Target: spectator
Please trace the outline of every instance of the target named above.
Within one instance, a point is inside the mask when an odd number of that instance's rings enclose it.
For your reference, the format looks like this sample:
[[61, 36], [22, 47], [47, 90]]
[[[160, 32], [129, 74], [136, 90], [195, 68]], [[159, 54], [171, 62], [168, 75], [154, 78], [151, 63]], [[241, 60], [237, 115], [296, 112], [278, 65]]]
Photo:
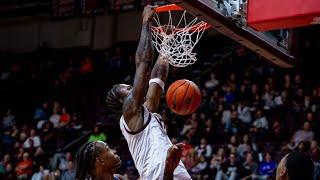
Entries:
[[225, 131], [229, 131], [228, 130], [231, 124], [231, 111], [229, 107], [228, 107], [224, 109], [222, 113], [222, 115], [221, 124], [225, 125]]
[[82, 129], [83, 127], [83, 125], [79, 118], [79, 114], [77, 113], [73, 113], [73, 115], [71, 119], [71, 123], [70, 123], [71, 125], [73, 130], [78, 131]]
[[56, 101], [54, 101], [53, 104], [53, 114], [58, 114], [59, 113], [61, 109], [61, 105], [60, 102]]
[[7, 131], [4, 131], [2, 138], [2, 143], [4, 147], [2, 148], [6, 151], [9, 151], [11, 146], [14, 144], [14, 139], [12, 138], [10, 130], [5, 130]]
[[207, 119], [205, 123], [205, 132], [204, 130], [203, 134], [209, 142], [210, 143], [212, 143], [214, 139], [214, 131], [213, 133], [214, 129], [212, 119]]
[[[185, 135], [187, 131], [189, 131], [192, 127], [191, 123], [191, 119], [187, 119], [184, 123], [182, 130], [180, 131], [180, 135], [183, 136]], [[194, 115], [196, 116], [195, 112]]]
[[49, 153], [53, 151], [55, 147], [56, 141], [56, 136], [55, 138], [56, 133], [54, 129], [52, 128], [52, 124], [50, 122], [46, 122], [44, 125], [44, 126], [41, 131], [40, 135], [42, 142], [43, 145], [42, 146], [43, 148], [48, 150], [47, 152]]
[[227, 87], [226, 85], [226, 91], [224, 96], [226, 104], [229, 105], [231, 105], [235, 100], [235, 94], [232, 89], [232, 87], [228, 85]]
[[94, 130], [93, 134], [91, 134], [88, 140], [88, 142], [99, 141], [104, 141], [104, 143], [107, 139], [106, 135], [104, 134], [106, 133], [100, 132], [100, 128], [97, 124], [94, 128]]
[[319, 138], [315, 140], [319, 140], [320, 134], [319, 130], [320, 128], [320, 124], [319, 120], [316, 119], [314, 113], [310, 111], [307, 111], [306, 114], [306, 121], [309, 122], [310, 122], [312, 128], [313, 134], [314, 132], [314, 137], [317, 138]]
[[2, 123], [3, 129], [10, 128], [15, 124], [15, 117], [12, 113], [11, 109], [8, 109], [5, 116], [4, 115]]
[[63, 107], [61, 111], [62, 112], [60, 118], [59, 126], [62, 127], [66, 125], [70, 122], [70, 116], [68, 112], [67, 114], [67, 111], [65, 107]]
[[21, 147], [19, 147], [18, 150], [15, 155], [15, 159], [19, 161], [23, 159], [23, 154], [24, 156], [25, 150]]
[[3, 157], [3, 159], [0, 163], [0, 178], [2, 173], [3, 175], [5, 173], [5, 169], [8, 163], [9, 164], [11, 160], [11, 158], [9, 154], [5, 154]]
[[54, 155], [50, 162], [50, 167], [51, 165], [52, 169], [58, 169], [62, 171], [68, 170], [67, 169], [68, 163], [70, 161], [72, 161], [72, 156], [71, 152], [66, 152], [68, 153], [58, 153], [54, 154]]
[[265, 84], [264, 89], [264, 94], [262, 95], [262, 99], [264, 102], [264, 110], [268, 111], [269, 110], [274, 107], [274, 102], [273, 100], [274, 96], [269, 84]]
[[241, 176], [241, 167], [239, 163], [237, 161], [237, 155], [234, 153], [230, 153], [228, 161], [222, 164], [221, 166], [222, 166], [220, 170], [218, 172], [215, 179], [218, 180], [226, 179], [229, 180], [234, 180], [239, 179], [237, 178]]
[[242, 165], [244, 169], [244, 178], [242, 179], [249, 179], [256, 176], [258, 171], [258, 165], [255, 161], [252, 153], [248, 153], [247, 152], [245, 161]]
[[210, 73], [210, 79], [205, 82], [205, 86], [208, 90], [212, 90], [219, 85], [219, 81], [217, 80], [215, 75], [214, 73]]
[[28, 137], [29, 132], [30, 134], [29, 129], [27, 125], [25, 125], [22, 127], [22, 131], [21, 129], [19, 139], [21, 142], [24, 142]]
[[255, 144], [256, 143], [251, 143], [249, 137], [248, 133], [243, 136], [242, 143], [238, 146], [237, 150], [238, 154], [241, 158], [244, 158], [248, 152], [253, 152], [257, 150], [257, 148]]
[[277, 119], [275, 122], [274, 120], [271, 130], [272, 131], [271, 134], [273, 140], [274, 138], [274, 141], [279, 142], [281, 142], [283, 138], [283, 134], [281, 126], [279, 121]]
[[227, 146], [229, 149], [230, 150], [233, 148], [237, 149], [238, 147], [237, 137], [234, 135], [233, 134], [230, 138], [230, 141], [228, 145]]
[[252, 120], [251, 115], [250, 108], [247, 104], [246, 102], [242, 101], [239, 105], [237, 109], [237, 113], [238, 111], [239, 116], [238, 116], [242, 123], [246, 124], [250, 124]]
[[18, 163], [16, 167], [16, 172], [18, 180], [19, 179], [29, 179], [31, 177], [32, 173], [32, 169], [33, 163], [31, 159], [30, 158], [28, 153], [24, 153], [23, 156], [23, 160], [19, 162]]
[[74, 180], [75, 178], [75, 169], [72, 161], [68, 161], [67, 168], [67, 170], [62, 173], [62, 177], [61, 180]]
[[65, 155], [65, 156], [60, 157], [59, 162], [60, 162], [59, 165], [59, 169], [63, 172], [67, 170], [68, 170], [68, 162], [72, 162], [73, 158], [72, 154], [71, 152], [67, 152]]
[[228, 127], [228, 131], [226, 132], [233, 134], [237, 134], [241, 125], [240, 126], [240, 121], [238, 117], [237, 111], [233, 110], [231, 113], [231, 119], [230, 123]]
[[27, 138], [23, 144], [23, 147], [27, 149], [30, 148], [34, 147], [36, 148], [40, 146], [41, 146], [41, 141], [39, 136], [37, 135], [36, 134], [36, 130], [34, 129], [33, 128], [30, 132], [30, 137]]
[[221, 165], [226, 162], [227, 158], [226, 157], [225, 149], [221, 147], [220, 147], [215, 155], [213, 155], [213, 156], [210, 163], [210, 169], [214, 171], [212, 172], [217, 172], [221, 169]]
[[55, 108], [53, 108], [53, 114], [49, 119], [49, 120], [53, 125], [54, 128], [58, 128], [59, 126], [60, 119], [60, 115], [58, 113], [58, 108], [59, 110], [58, 106], [59, 107], [57, 104]]
[[43, 147], [38, 147], [35, 152], [34, 154], [33, 161], [34, 159], [34, 163], [33, 163], [35, 167], [40, 167], [42, 165], [46, 168], [48, 168], [48, 161], [49, 157], [48, 159], [47, 155], [42, 148]]
[[310, 145], [311, 155], [312, 158], [315, 163], [318, 163], [316, 162], [320, 163], [320, 149], [317, 141], [313, 140], [312, 140]]
[[294, 146], [296, 146], [302, 141], [309, 141], [313, 139], [314, 135], [314, 134], [311, 130], [311, 126], [310, 121], [309, 123], [308, 121], [303, 124], [303, 129], [296, 131], [292, 138], [292, 140], [294, 144]]
[[198, 156], [200, 157], [202, 155], [207, 159], [211, 157], [212, 155], [212, 149], [211, 145], [207, 144], [207, 142], [206, 138], [201, 138], [201, 142], [200, 145], [195, 147], [195, 151], [196, 151]]
[[201, 155], [199, 159], [199, 161], [190, 171], [194, 174], [195, 174], [197, 175], [193, 178], [200, 179], [201, 179], [202, 175], [204, 175], [206, 169], [208, 165], [208, 164], [204, 155]]
[[267, 130], [269, 129], [269, 125], [268, 121], [264, 115], [263, 115], [261, 110], [258, 110], [256, 113], [256, 119], [253, 123], [254, 130], [255, 128], [256, 130], [254, 131], [263, 130]]
[[259, 167], [259, 174], [262, 176], [259, 178], [266, 179], [271, 178], [275, 175], [276, 167], [277, 169], [277, 164], [276, 162], [272, 160], [272, 157], [270, 153], [268, 152], [266, 152], [264, 157], [264, 161], [260, 162]]
[[11, 137], [15, 139], [17, 139], [19, 134], [20, 130], [17, 126], [18, 125], [14, 125], [12, 128], [12, 130]]
[[80, 71], [82, 74], [86, 74], [91, 72], [93, 71], [92, 62], [90, 58], [88, 57], [86, 57], [81, 63], [81, 67]]
[[48, 107], [48, 102], [44, 102], [42, 105], [42, 107], [36, 108], [35, 112], [34, 113], [34, 120], [38, 121], [43, 120], [48, 120], [48, 113], [47, 115]]
[[308, 141], [301, 141], [298, 145], [298, 149], [297, 149], [299, 152], [308, 154], [308, 153], [310, 149], [310, 142]]
[[48, 178], [49, 174], [49, 170], [44, 169], [44, 168], [41, 164], [39, 167], [39, 171], [33, 174], [32, 178], [30, 179], [33, 180], [42, 180]]
[[16, 179], [16, 175], [14, 171], [13, 165], [10, 163], [6, 165], [5, 170], [4, 179], [9, 180], [14, 180]]

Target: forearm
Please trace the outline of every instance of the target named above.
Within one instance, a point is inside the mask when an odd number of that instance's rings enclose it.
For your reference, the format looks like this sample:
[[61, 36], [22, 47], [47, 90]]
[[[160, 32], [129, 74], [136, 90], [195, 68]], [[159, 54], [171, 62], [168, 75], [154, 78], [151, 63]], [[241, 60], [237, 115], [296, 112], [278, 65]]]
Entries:
[[168, 170], [166, 167], [164, 174], [164, 180], [173, 180], [174, 174], [172, 170]]
[[[168, 75], [169, 67], [168, 60], [163, 57], [160, 55], [151, 73], [151, 79], [153, 79], [153, 83], [150, 84], [147, 95], [145, 105], [149, 110], [151, 112], [156, 112], [158, 111], [161, 95], [163, 93], [164, 87], [164, 83], [166, 80]], [[157, 78], [161, 79], [161, 81], [160, 82]]]
[[136, 53], [136, 59], [135, 57], [136, 66], [140, 65], [139, 64], [139, 63], [146, 62], [151, 68], [153, 57], [153, 49], [151, 31], [151, 21], [143, 20], [140, 38], [139, 44]]
[[161, 55], [159, 55], [159, 57], [151, 73], [151, 78], [157, 78], [161, 79], [164, 83], [167, 79], [169, 70], [169, 64], [167, 59]]

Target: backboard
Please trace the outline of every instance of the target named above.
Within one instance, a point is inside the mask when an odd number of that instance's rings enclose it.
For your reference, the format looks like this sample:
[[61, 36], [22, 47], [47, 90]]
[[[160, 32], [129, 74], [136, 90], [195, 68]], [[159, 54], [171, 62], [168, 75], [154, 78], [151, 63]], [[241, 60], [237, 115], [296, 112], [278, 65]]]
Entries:
[[168, 0], [172, 3], [174, 3], [182, 7], [195, 16], [212, 25], [214, 29], [236, 41], [262, 56], [276, 65], [287, 68], [294, 67], [297, 62], [296, 57], [290, 52], [295, 48], [294, 41], [294, 36], [287, 30], [280, 30], [276, 32], [258, 32], [246, 25], [246, 0]]

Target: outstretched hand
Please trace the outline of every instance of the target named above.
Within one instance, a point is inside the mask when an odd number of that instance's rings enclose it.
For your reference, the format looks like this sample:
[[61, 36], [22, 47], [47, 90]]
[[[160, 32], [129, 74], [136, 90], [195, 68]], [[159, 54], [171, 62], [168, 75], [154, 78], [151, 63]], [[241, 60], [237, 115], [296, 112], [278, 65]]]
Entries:
[[150, 5], [146, 6], [145, 7], [142, 15], [143, 17], [143, 22], [150, 22], [152, 19], [155, 12], [155, 8], [157, 8], [157, 6], [153, 6]]
[[173, 175], [173, 173], [175, 169], [178, 165], [180, 161], [182, 154], [183, 149], [184, 151], [185, 144], [183, 143], [179, 143], [177, 144], [172, 146], [168, 149], [166, 161], [165, 172], [166, 175]]

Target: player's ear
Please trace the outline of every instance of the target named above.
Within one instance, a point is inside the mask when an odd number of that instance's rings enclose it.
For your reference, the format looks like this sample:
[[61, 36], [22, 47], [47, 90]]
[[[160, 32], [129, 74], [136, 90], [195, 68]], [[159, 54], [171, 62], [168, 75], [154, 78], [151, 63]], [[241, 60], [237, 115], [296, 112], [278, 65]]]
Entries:
[[96, 159], [96, 163], [103, 165], [104, 165], [104, 160], [102, 158], [98, 157]]
[[280, 177], [284, 177], [287, 173], [287, 168], [282, 168], [280, 172]]

